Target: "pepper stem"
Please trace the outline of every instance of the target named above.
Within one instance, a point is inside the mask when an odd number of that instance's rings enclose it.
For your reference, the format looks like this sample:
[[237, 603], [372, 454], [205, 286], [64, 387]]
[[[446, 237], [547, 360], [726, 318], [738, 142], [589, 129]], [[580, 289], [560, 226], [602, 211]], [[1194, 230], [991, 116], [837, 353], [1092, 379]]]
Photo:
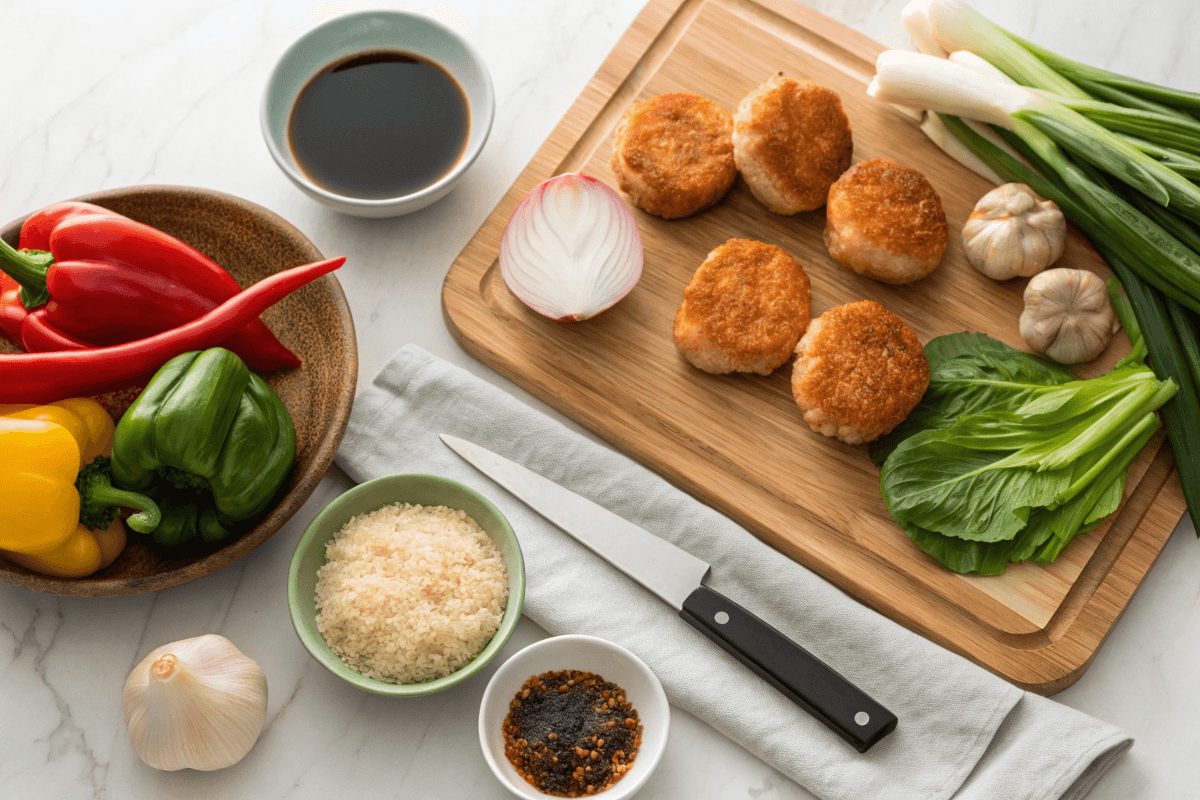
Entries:
[[153, 532], [161, 520], [161, 511], [155, 502], [145, 495], [109, 486], [98, 486], [93, 484], [89, 492], [88, 500], [93, 504], [114, 507], [124, 507], [138, 509], [139, 513], [130, 516], [125, 521], [128, 526], [137, 532], [147, 534]]
[[139, 493], [112, 487], [110, 479], [110, 459], [100, 456], [83, 468], [77, 478], [76, 485], [80, 495], [80, 521], [91, 529], [106, 528], [115, 518], [120, 507], [135, 508], [140, 512], [129, 517], [125, 523], [136, 532], [147, 534], [153, 532], [161, 520], [161, 510], [151, 498]]
[[47, 251], [31, 250], [17, 250], [0, 237], [0, 270], [12, 277], [21, 287], [19, 298], [27, 310], [32, 310], [46, 303], [50, 298], [46, 283], [46, 278], [49, 267], [54, 263], [53, 255]]

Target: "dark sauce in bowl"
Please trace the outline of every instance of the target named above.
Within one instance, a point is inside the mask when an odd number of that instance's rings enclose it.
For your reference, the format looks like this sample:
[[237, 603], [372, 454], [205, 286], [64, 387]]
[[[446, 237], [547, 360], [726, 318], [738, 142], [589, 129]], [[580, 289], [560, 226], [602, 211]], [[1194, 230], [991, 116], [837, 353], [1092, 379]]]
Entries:
[[415, 54], [392, 50], [377, 50], [356, 54], [328, 66], [311, 79], [296, 99], [288, 124], [288, 144], [299, 168], [309, 179], [326, 190], [349, 197], [368, 199], [386, 199], [411, 194], [433, 184], [450, 172], [462, 156], [468, 138], [470, 114], [465, 94], [455, 79], [440, 66]]

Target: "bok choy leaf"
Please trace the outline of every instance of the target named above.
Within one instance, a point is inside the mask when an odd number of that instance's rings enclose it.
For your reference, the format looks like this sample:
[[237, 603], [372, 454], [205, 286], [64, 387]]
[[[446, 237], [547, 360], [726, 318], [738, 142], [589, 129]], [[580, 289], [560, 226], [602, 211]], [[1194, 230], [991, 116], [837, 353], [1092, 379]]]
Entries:
[[1171, 380], [1159, 381], [1141, 361], [1127, 360], [1104, 377], [1076, 380], [1067, 370], [980, 334], [962, 333], [933, 339], [925, 348], [931, 371], [930, 388], [920, 404], [898, 429], [872, 446], [872, 458], [881, 464], [881, 490], [890, 513], [917, 545], [953, 571], [998, 574], [1011, 562], [1021, 560], [1051, 561], [1073, 538], [1115, 510], [1123, 492], [1126, 468], [1160, 424], [1154, 411], [1174, 395], [1177, 385]]

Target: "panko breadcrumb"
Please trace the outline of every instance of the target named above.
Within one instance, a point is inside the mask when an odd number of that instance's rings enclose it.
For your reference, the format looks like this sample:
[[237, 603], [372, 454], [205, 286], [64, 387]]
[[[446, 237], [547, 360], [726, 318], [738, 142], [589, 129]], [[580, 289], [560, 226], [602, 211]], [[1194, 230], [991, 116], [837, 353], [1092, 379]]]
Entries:
[[813, 430], [853, 445], [870, 442], [889, 432], [905, 418], [918, 403], [929, 385], [929, 367], [918, 336], [898, 317], [874, 301], [865, 300], [832, 308], [813, 320], [797, 347], [792, 379], [793, 396], [803, 413], [803, 417]]
[[851, 126], [836, 92], [809, 81], [797, 81], [778, 73], [742, 99], [734, 116], [733, 147], [736, 164], [753, 195], [772, 212], [789, 215], [824, 206], [831, 185], [850, 166], [852, 150]]
[[507, 603], [508, 581], [503, 557], [486, 532], [464, 512], [443, 506], [424, 506], [397, 503], [351, 519], [326, 545], [327, 562], [319, 569], [315, 593], [317, 627], [333, 651], [349, 666], [369, 678], [396, 684], [419, 683], [448, 675], [472, 661], [497, 632]]
[[810, 282], [802, 266], [780, 247], [746, 239], [731, 239], [709, 253], [685, 289], [683, 301], [675, 317], [673, 331], [674, 341], [685, 358], [694, 366], [711, 373], [749, 372], [766, 375], [786, 362], [808, 325], [810, 317]]
[[634, 104], [627, 109], [615, 128], [610, 163], [621, 190], [627, 193], [635, 204], [647, 212], [668, 219], [688, 216], [715, 204], [729, 191], [737, 177], [731, 134], [734, 122], [730, 113], [712, 100], [693, 93], [678, 92], [659, 95]]
[[829, 192], [824, 239], [830, 254], [834, 259], [858, 273], [890, 284], [904, 284], [924, 278], [939, 265], [948, 243], [948, 225], [940, 198], [921, 172], [886, 159], [872, 159], [855, 165], [836, 181]]

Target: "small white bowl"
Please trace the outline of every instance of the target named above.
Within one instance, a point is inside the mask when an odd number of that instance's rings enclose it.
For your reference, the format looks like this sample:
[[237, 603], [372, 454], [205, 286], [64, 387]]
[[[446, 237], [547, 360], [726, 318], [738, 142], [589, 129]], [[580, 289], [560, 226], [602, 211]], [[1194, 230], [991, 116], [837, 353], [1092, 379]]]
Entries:
[[[417, 211], [444, 197], [481, 152], [492, 125], [495, 101], [491, 78], [477, 50], [458, 33], [433, 18], [417, 13], [379, 10], [356, 13], [330, 20], [305, 34], [283, 54], [270, 75], [259, 114], [262, 133], [272, 157], [291, 181], [309, 196], [338, 211], [362, 217], [392, 217]], [[288, 124], [295, 101], [310, 79], [329, 65], [355, 53], [384, 49], [406, 51], [439, 64], [455, 79], [466, 95], [471, 120], [465, 150], [452, 170], [436, 182], [416, 192], [394, 198], [372, 199], [356, 198], [332, 192], [314, 183], [298, 168], [288, 143]]]
[[670, 707], [659, 680], [644, 662], [625, 648], [603, 639], [584, 635], [564, 635], [540, 641], [516, 653], [497, 669], [484, 692], [479, 717], [479, 734], [484, 757], [499, 781], [513, 794], [526, 800], [543, 800], [553, 796], [538, 791], [518, 774], [505, 755], [502, 727], [512, 699], [527, 679], [550, 671], [579, 670], [597, 674], [623, 688], [628, 700], [637, 711], [643, 727], [642, 743], [628, 772], [607, 790], [596, 794], [606, 800], [621, 800], [630, 797], [644, 785], [657, 766], [665, 750], [669, 732]]

